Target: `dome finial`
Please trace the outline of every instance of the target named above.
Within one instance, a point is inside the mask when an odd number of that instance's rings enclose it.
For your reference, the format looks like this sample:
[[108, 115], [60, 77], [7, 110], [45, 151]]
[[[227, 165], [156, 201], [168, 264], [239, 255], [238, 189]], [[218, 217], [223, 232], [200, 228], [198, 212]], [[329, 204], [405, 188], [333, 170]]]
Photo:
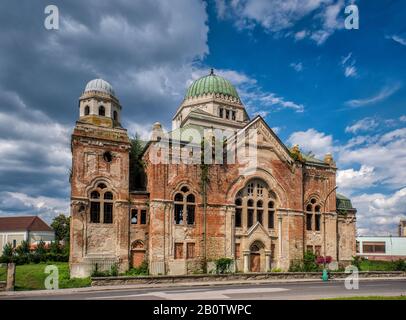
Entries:
[[214, 75], [214, 70], [215, 69], [211, 68], [210, 73], [210, 75]]

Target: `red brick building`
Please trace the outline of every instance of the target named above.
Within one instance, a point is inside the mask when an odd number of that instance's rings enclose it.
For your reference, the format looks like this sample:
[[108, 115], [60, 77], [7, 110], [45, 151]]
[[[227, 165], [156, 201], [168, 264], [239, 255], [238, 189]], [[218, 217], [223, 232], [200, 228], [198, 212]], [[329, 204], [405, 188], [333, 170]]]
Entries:
[[126, 131], [120, 124], [121, 106], [111, 86], [103, 80], [97, 79], [88, 83], [79, 103], [80, 115], [72, 135], [71, 252], [70, 262], [72, 276], [84, 276], [89, 274], [96, 264], [105, 268], [116, 262], [122, 271], [148, 261], [150, 274], [183, 274], [210, 271], [216, 259], [227, 257], [234, 261], [233, 270], [244, 272], [265, 272], [275, 268], [287, 270], [293, 261], [302, 259], [305, 251], [310, 250], [319, 255], [329, 255], [336, 261], [349, 261], [355, 253], [355, 208], [345, 206], [345, 198], [335, 195], [336, 166], [330, 153], [320, 160], [302, 154], [298, 146], [288, 149], [260, 116], [250, 119], [236, 90], [229, 81], [212, 73], [191, 84], [173, 119], [173, 130], [167, 134], [157, 122], [153, 127], [151, 138], [144, 147], [142, 158], [145, 181], [139, 190], [131, 190], [130, 185], [129, 153], [131, 144]]

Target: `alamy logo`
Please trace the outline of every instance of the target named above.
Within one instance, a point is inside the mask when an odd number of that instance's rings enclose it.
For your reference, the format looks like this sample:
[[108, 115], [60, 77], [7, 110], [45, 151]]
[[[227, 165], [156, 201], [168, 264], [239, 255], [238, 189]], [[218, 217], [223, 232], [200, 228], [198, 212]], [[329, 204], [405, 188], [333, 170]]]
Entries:
[[44, 22], [44, 27], [48, 30], [59, 30], [59, 10], [57, 6], [55, 5], [49, 5], [45, 7], [44, 13], [47, 14], [47, 15]]
[[53, 265], [49, 265], [47, 266], [46, 267], [44, 273], [49, 274], [46, 278], [45, 281], [44, 285], [47, 290], [55, 290], [59, 289], [59, 270], [57, 266]]
[[348, 290], [358, 290], [359, 288], [359, 274], [358, 269], [356, 266], [350, 265], [351, 266], [347, 266], [345, 270], [345, 273], [349, 273], [350, 275], [346, 277], [345, 282], [345, 288]]

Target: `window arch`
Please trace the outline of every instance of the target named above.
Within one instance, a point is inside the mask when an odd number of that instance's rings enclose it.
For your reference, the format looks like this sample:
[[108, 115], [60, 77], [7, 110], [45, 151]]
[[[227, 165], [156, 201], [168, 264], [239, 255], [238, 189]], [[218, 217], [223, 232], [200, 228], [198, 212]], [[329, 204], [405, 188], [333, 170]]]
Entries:
[[113, 117], [114, 121], [118, 121], [118, 114], [116, 110], [114, 110], [113, 115]]
[[195, 225], [195, 206], [196, 208], [195, 199], [195, 195], [189, 191], [189, 187], [183, 186], [179, 192], [175, 194], [174, 199], [174, 224], [181, 225], [185, 224], [190, 225]]
[[312, 197], [306, 207], [306, 230], [311, 231], [320, 231], [321, 227], [321, 212], [320, 214], [321, 207], [316, 198]]
[[236, 207], [235, 218], [235, 227], [243, 227], [250, 228], [257, 222], [271, 229], [274, 228], [275, 203], [276, 199], [271, 196], [275, 194], [268, 190], [267, 184], [263, 181], [259, 179], [255, 179], [248, 182], [245, 187], [238, 192], [235, 202]]
[[89, 115], [90, 113], [90, 108], [87, 104], [84, 109], [84, 115]]
[[100, 107], [99, 105], [99, 108], [98, 112], [99, 116], [105, 116], [105, 107], [101, 105]]
[[99, 183], [96, 189], [90, 193], [90, 223], [96, 223], [113, 224], [113, 209], [114, 197], [112, 192], [108, 190], [107, 186], [103, 183]]

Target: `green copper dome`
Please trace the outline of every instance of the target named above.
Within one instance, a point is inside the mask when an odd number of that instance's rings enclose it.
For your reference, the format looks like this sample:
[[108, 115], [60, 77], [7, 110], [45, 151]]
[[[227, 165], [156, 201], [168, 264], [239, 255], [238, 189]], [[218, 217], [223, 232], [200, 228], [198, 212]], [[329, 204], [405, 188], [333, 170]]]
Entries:
[[231, 97], [239, 100], [238, 94], [234, 86], [229, 81], [224, 78], [214, 74], [212, 69], [210, 74], [202, 77], [194, 81], [188, 89], [185, 98], [186, 99], [199, 96], [205, 94], [216, 93]]

